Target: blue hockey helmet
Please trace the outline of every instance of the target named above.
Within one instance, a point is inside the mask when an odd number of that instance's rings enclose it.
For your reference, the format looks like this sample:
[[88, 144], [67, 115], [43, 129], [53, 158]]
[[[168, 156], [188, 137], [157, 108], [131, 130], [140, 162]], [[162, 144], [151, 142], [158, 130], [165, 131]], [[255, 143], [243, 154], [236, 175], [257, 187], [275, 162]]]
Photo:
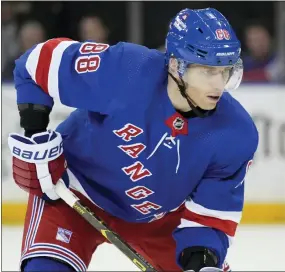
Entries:
[[168, 60], [172, 57], [176, 58], [180, 62], [179, 73], [181, 77], [186, 69], [188, 64], [197, 64], [211, 66], [233, 66], [232, 81], [229, 84], [229, 89], [236, 89], [240, 83], [242, 76], [242, 62], [240, 58], [241, 48], [240, 42], [237, 38], [231, 26], [225, 17], [218, 11], [212, 8], [208, 8], [206, 9], [199, 9], [197, 10], [185, 9], [179, 12], [170, 22], [169, 29], [166, 39], [166, 56]]

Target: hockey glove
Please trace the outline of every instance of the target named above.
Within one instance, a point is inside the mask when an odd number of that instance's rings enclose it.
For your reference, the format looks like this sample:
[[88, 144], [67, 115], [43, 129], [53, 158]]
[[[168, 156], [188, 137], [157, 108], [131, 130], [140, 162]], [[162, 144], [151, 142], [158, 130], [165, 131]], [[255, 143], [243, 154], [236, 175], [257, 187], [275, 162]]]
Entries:
[[196, 246], [194, 247], [189, 247], [183, 250], [179, 260], [181, 265], [184, 269], [184, 271], [193, 271], [197, 272], [201, 271], [202, 268], [206, 268], [210, 267], [213, 268], [217, 267], [218, 260], [217, 259], [216, 255], [210, 250], [204, 247]]
[[63, 153], [63, 144], [61, 135], [57, 132], [49, 130], [48, 131], [35, 134], [30, 138], [15, 133], [9, 134], [8, 142], [13, 158], [13, 177], [16, 184], [25, 191], [38, 196], [46, 200], [55, 200], [59, 199], [58, 195], [54, 192], [54, 187], [60, 178], [62, 178], [68, 188], [69, 183], [68, 176], [66, 172], [67, 165]]

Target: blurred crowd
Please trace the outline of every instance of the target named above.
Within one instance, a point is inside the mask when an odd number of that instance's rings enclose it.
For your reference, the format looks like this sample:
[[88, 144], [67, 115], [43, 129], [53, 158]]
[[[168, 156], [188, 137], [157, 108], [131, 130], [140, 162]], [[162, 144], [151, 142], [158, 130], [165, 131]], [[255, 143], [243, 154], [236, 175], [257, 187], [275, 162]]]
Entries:
[[[119, 3], [112, 2], [113, 8], [109, 9], [110, 2], [85, 2], [80, 5], [70, 2], [50, 2], [43, 2], [39, 4], [34, 2], [1, 2], [2, 8], [1, 12], [2, 34], [2, 81], [9, 81], [13, 80], [13, 72], [15, 59], [36, 44], [55, 37], [67, 37], [81, 41], [88, 40], [113, 44], [121, 40], [126, 40], [127, 34], [126, 3]], [[242, 42], [242, 56], [244, 64], [244, 73], [243, 82], [264, 83], [285, 83], [285, 77], [284, 64], [280, 61], [276, 52], [274, 36], [265, 21], [259, 20], [249, 21], [237, 33]], [[145, 37], [145, 45], [157, 48], [159, 50], [164, 50], [164, 46], [159, 46], [164, 43], [162, 34], [156, 44], [147, 41], [151, 38]], [[167, 26], [161, 32], [166, 33], [169, 18], [165, 19], [164, 25]], [[104, 14], [108, 14], [109, 23], [105, 23]], [[177, 11], [171, 11], [172, 16]], [[148, 18], [146, 26], [150, 23]]]

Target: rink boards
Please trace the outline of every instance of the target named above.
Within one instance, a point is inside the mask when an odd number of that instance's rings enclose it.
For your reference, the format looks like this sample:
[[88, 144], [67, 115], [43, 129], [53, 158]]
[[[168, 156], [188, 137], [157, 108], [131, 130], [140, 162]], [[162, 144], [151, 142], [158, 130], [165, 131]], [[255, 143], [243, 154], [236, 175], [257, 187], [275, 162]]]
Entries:
[[[285, 223], [285, 113], [285, 86], [259, 85], [247, 85], [241, 87], [232, 94], [249, 112], [253, 118], [259, 131], [260, 143], [254, 162], [246, 178], [246, 196], [245, 207], [243, 215], [242, 223], [254, 223], [258, 224], [267, 223]], [[10, 132], [22, 133], [19, 124], [18, 111], [16, 105], [14, 86], [2, 84], [2, 113], [6, 113], [2, 118], [2, 222], [5, 224], [22, 224], [26, 208], [27, 196], [25, 192], [15, 186], [12, 180], [11, 173], [11, 156], [7, 146], [7, 137]], [[73, 109], [63, 106], [56, 102], [51, 117], [50, 128], [55, 128], [57, 124], [67, 116]]]

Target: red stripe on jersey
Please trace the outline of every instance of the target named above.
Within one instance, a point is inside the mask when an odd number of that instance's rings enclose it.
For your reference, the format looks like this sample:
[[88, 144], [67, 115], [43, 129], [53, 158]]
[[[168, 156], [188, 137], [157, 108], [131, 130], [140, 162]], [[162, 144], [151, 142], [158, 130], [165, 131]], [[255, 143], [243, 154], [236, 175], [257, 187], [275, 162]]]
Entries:
[[36, 71], [36, 82], [47, 94], [48, 92], [48, 78], [50, 65], [52, 57], [53, 50], [57, 47], [60, 42], [65, 41], [72, 41], [71, 39], [65, 38], [56, 38], [48, 41], [43, 45], [41, 49], [37, 66]]
[[183, 215], [183, 218], [189, 220], [189, 221], [193, 221], [202, 225], [210, 227], [221, 230], [222, 231], [228, 235], [233, 237], [235, 235], [236, 229], [238, 224], [236, 222], [229, 220], [224, 220], [217, 218], [208, 216], [200, 215], [186, 209]]

